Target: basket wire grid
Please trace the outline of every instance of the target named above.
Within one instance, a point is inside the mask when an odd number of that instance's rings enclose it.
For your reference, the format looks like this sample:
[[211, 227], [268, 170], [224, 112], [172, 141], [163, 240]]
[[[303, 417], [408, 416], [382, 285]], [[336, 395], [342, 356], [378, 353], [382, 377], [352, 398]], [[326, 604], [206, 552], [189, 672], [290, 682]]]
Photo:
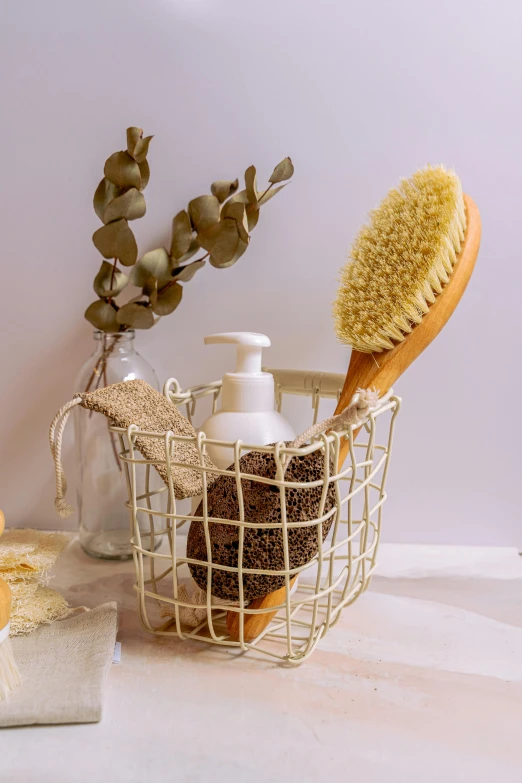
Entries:
[[[353, 430], [319, 435], [310, 445], [295, 449], [280, 443], [268, 446], [211, 440], [200, 433], [194, 438], [144, 431], [133, 425], [126, 429], [111, 427], [118, 436], [127, 484], [139, 614], [143, 628], [154, 634], [253, 651], [294, 664], [306, 660], [332, 625], [338, 622], [343, 609], [355, 601], [367, 587], [375, 568], [392, 440], [400, 399], [390, 393], [367, 419], [355, 440]], [[257, 481], [279, 488], [281, 520], [262, 527], [282, 529], [285, 570], [256, 569], [243, 567], [243, 541], [246, 528], [260, 525], [248, 521], [243, 502], [242, 480]], [[344, 375], [270, 369], [275, 378], [276, 407], [280, 410], [286, 395], [303, 395], [311, 397], [314, 424], [323, 398], [338, 399], [344, 380]], [[173, 461], [173, 446], [176, 441], [193, 442], [199, 454], [203, 488], [201, 516], [195, 516], [196, 503], [188, 514], [180, 506], [188, 502], [176, 500], [172, 480], [172, 469], [191, 466]], [[285, 578], [286, 592], [284, 601], [277, 607], [251, 609], [243, 596], [243, 574], [276, 574]], [[237, 521], [208, 516], [207, 473], [235, 476], [239, 509]], [[209, 522], [237, 526], [239, 543], [237, 568], [211, 562]], [[189, 388], [184, 393], [174, 378], [164, 385], [164, 393], [176, 406], [185, 406], [187, 416], [192, 423], [200, 400], [210, 395], [215, 411], [221, 389], [221, 381]], [[286, 489], [321, 486], [318, 518], [293, 523], [287, 520]], [[317, 554], [303, 566], [289, 568], [289, 528], [316, 525], [318, 546]], [[321, 451], [323, 468], [321, 479], [308, 483], [284, 480], [286, 457], [309, 454]], [[139, 435], [164, 440], [168, 482], [160, 488], [151, 467], [158, 463], [145, 460], [134, 446]], [[217, 605], [211, 594], [212, 572], [219, 569], [237, 573], [240, 600], [234, 605]], [[275, 480], [240, 472], [240, 457], [252, 449], [273, 455], [277, 469]], [[204, 605], [180, 597], [180, 587], [189, 581], [188, 563], [207, 567], [207, 591]], [[207, 561], [189, 559], [186, 553], [186, 534], [191, 520], [203, 521], [207, 548]], [[208, 443], [231, 448], [231, 466], [226, 470], [205, 467], [203, 458]], [[277, 615], [254, 641], [245, 641], [244, 622], [246, 616], [276, 610]], [[204, 619], [193, 628], [184, 624], [180, 615], [181, 609], [205, 609]], [[227, 610], [239, 613], [239, 641], [231, 640], [225, 623]], [[341, 468], [332, 472], [331, 465], [337, 466], [341, 442], [346, 436], [350, 454]], [[324, 512], [329, 486], [335, 489], [335, 505]], [[333, 517], [329, 535], [322, 541], [322, 524]], [[290, 590], [290, 581], [298, 574], [297, 588]], [[162, 546], [155, 552], [158, 537], [163, 537]], [[142, 535], [147, 537], [147, 548], [142, 543]]]

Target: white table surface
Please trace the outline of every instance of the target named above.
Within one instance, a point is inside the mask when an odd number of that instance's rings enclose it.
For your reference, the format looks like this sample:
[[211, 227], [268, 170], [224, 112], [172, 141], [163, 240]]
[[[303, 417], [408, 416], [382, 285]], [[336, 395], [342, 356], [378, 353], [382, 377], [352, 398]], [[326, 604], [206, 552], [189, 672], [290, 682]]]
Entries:
[[0, 782], [5, 783], [145, 783], [219, 781], [262, 783], [287, 780], [395, 783], [520, 783], [522, 779], [522, 560], [514, 549], [381, 545], [378, 573], [367, 593], [345, 611], [340, 623], [329, 632], [310, 660], [296, 669], [228, 653], [206, 645], [153, 637], [138, 626], [132, 564], [95, 561], [83, 554], [75, 542], [60, 559], [52, 585], [63, 592], [72, 604], [92, 607], [113, 599], [119, 604], [122, 664], [112, 666], [107, 683], [104, 718], [100, 724], [8, 729], [0, 732]]

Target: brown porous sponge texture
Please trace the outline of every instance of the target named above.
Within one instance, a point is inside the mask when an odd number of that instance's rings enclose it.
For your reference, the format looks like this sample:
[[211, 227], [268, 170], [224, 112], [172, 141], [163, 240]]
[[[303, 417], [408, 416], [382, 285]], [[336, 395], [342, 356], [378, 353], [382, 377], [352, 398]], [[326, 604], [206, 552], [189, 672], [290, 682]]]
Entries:
[[[285, 570], [284, 559], [282, 528], [265, 528], [266, 524], [281, 523], [280, 488], [252, 480], [242, 479], [245, 521], [257, 524], [259, 528], [245, 528], [243, 550], [243, 568]], [[211, 559], [213, 564], [238, 568], [239, 527], [218, 522], [208, 522], [211, 547]], [[234, 476], [220, 476], [207, 493], [209, 517], [240, 521], [236, 480]], [[315, 521], [319, 515], [322, 486], [286, 489], [287, 523]], [[318, 552], [317, 523], [308, 526], [288, 529], [289, 559], [290, 568], [306, 565]], [[198, 586], [207, 591], [207, 552], [203, 521], [193, 520], [189, 531], [187, 545], [187, 557], [202, 561], [201, 565], [189, 564], [190, 571]], [[292, 458], [286, 471], [285, 480], [307, 483], [323, 479], [324, 474], [324, 455], [321, 449], [311, 454]], [[283, 575], [243, 574], [244, 601], [249, 601], [281, 588], [286, 583]], [[274, 455], [253, 451], [244, 455], [240, 461], [240, 472], [274, 479], [276, 474]], [[239, 599], [238, 573], [212, 569], [211, 595], [234, 602]], [[326, 498], [324, 513], [330, 511], [336, 503], [334, 485], [330, 484]], [[322, 525], [322, 540], [326, 537], [336, 514], [332, 514]], [[194, 515], [203, 516], [202, 502]]]

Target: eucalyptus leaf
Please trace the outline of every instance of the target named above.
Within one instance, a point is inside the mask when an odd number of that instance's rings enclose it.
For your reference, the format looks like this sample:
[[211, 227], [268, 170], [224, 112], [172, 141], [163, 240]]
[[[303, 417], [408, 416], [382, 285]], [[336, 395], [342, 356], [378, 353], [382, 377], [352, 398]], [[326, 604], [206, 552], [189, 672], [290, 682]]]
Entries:
[[247, 207], [245, 214], [246, 214], [248, 231], [251, 233], [258, 223], [260, 210], [259, 209], [259, 205], [255, 206], [255, 207], [251, 206]]
[[108, 158], [105, 164], [104, 171], [105, 177], [119, 187], [124, 188], [134, 187], [138, 189], [142, 188], [142, 180], [138, 163], [125, 151], [115, 153]]
[[252, 164], [245, 172], [245, 184], [247, 197], [249, 203], [253, 204], [257, 202], [256, 172], [256, 168]]
[[198, 233], [196, 239], [199, 246], [208, 252], [210, 252], [221, 233], [225, 224], [225, 219], [223, 219], [213, 225], [205, 231]]
[[147, 282], [151, 277], [150, 273], [145, 269], [141, 267], [139, 261], [132, 267], [129, 278], [129, 283], [134, 286], [141, 288], [147, 284]]
[[176, 259], [180, 258], [189, 251], [193, 237], [193, 230], [189, 215], [186, 210], [182, 210], [173, 218], [172, 229], [172, 236], [170, 252], [172, 256]]
[[154, 324], [154, 316], [151, 308], [146, 305], [138, 303], [128, 303], [120, 308], [117, 314], [117, 323], [138, 329], [150, 329]]
[[142, 294], [148, 297], [152, 305], [154, 305], [157, 299], [158, 287], [158, 280], [153, 277], [149, 277], [145, 282], [142, 290]]
[[158, 289], [157, 297], [155, 302], [153, 305], [153, 310], [156, 315], [161, 316], [169, 315], [171, 313], [177, 308], [181, 301], [183, 292], [182, 286], [177, 283], [172, 284], [172, 283], [162, 289]]
[[172, 258], [173, 264], [175, 266], [179, 266], [189, 260], [200, 248], [200, 246], [195, 236], [194, 238], [193, 236], [190, 246], [188, 250], [180, 259]]
[[290, 179], [293, 175], [294, 171], [294, 167], [290, 158], [287, 157], [279, 163], [275, 168], [270, 178], [269, 177], [269, 182], [274, 184]]
[[147, 185], [149, 181], [150, 177], [150, 168], [147, 160], [144, 160], [138, 164], [141, 177], [141, 185], [140, 190], [143, 191]]
[[227, 209], [228, 206], [233, 203], [241, 203], [246, 205], [246, 214], [247, 218], [248, 230], [250, 232], [254, 229], [257, 224], [259, 217], [259, 213], [257, 199], [258, 194], [256, 194], [256, 200], [250, 204], [246, 190], [242, 190], [231, 197], [222, 208], [222, 212]]
[[250, 238], [248, 232], [248, 223], [245, 205], [239, 202], [235, 202], [231, 203], [227, 203], [222, 210], [221, 217], [233, 219], [236, 221], [239, 234], [240, 237], [243, 242], [248, 243]]
[[128, 277], [118, 269], [114, 270], [114, 266], [107, 261], [103, 261], [99, 271], [95, 277], [93, 286], [96, 294], [101, 298], [115, 297], [124, 289], [128, 282]]
[[188, 207], [188, 211], [192, 224], [198, 232], [203, 232], [218, 222], [220, 211], [219, 201], [214, 195], [203, 195], [190, 201]]
[[123, 218], [130, 220], [141, 218], [146, 213], [146, 203], [143, 194], [135, 188], [131, 188], [111, 201], [106, 208], [103, 219], [105, 224], [118, 219]]
[[148, 153], [149, 145], [154, 136], [150, 135], [140, 140], [137, 145], [132, 156], [138, 163], [144, 162]]
[[128, 225], [126, 220], [122, 219], [110, 223], [102, 227], [95, 232], [92, 238], [94, 244], [101, 254], [106, 258], [118, 258], [124, 266], [132, 266], [136, 261], [138, 251], [136, 241], [132, 232]]
[[150, 142], [154, 136], [150, 136], [143, 138], [143, 130], [139, 128], [134, 127], [127, 129], [127, 150], [130, 156], [138, 163], [143, 162], [147, 155]]
[[[171, 263], [169, 255], [165, 248], [157, 248], [145, 254], [137, 263], [131, 275], [132, 282], [141, 286], [145, 284], [145, 280], [149, 277], [153, 277], [161, 281], [167, 281], [171, 279]], [[136, 275], [133, 274], [136, 269]], [[134, 281], [139, 280], [139, 282]]]
[[146, 306], [147, 302], [143, 301], [142, 296], [143, 298], [143, 293], [140, 293], [139, 295], [130, 299], [126, 304], [131, 304], [135, 303], [140, 302]]
[[178, 267], [172, 271], [172, 275], [175, 276], [176, 282], [187, 282], [191, 280], [194, 276], [197, 271], [205, 265], [205, 260], [198, 260], [193, 262], [182, 267]]
[[212, 183], [211, 188], [211, 193], [217, 198], [220, 203], [222, 203], [238, 190], [238, 178], [233, 181], [220, 180]]
[[134, 126], [127, 128], [126, 132], [127, 144], [127, 149], [128, 153], [132, 156], [135, 148], [137, 144], [143, 136], [143, 129]]
[[223, 205], [222, 210], [226, 208], [229, 204], [234, 203], [242, 203], [246, 205], [249, 203], [247, 192], [246, 190], [241, 190], [230, 197], [230, 199]]
[[202, 246], [210, 252], [210, 261], [215, 266], [227, 266], [235, 256], [240, 242], [240, 238], [236, 221], [234, 219], [224, 218], [219, 224], [206, 233], [201, 239], [198, 234], [198, 240]]
[[247, 249], [248, 245], [239, 239], [236, 251], [233, 257], [227, 260], [225, 255], [215, 254], [217, 255], [211, 254], [209, 260], [211, 265], [217, 268], [226, 268], [232, 266], [244, 253]]
[[84, 314], [86, 319], [96, 328], [106, 332], [119, 332], [119, 323], [117, 320], [117, 312], [111, 304], [101, 300], [97, 300], [88, 307]]
[[259, 199], [258, 204], [260, 206], [264, 205], [280, 191], [290, 183], [286, 183], [276, 188], [272, 188], [263, 194], [261, 198]]
[[98, 217], [105, 223], [104, 217], [105, 211], [109, 203], [124, 192], [108, 179], [104, 177], [99, 184], [94, 194], [93, 203], [94, 209]]

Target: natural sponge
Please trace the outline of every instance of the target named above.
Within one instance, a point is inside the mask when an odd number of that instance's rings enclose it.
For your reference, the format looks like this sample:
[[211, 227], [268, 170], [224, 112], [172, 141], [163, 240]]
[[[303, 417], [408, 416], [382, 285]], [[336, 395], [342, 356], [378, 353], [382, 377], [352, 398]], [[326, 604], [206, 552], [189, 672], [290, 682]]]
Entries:
[[[258, 528], [245, 528], [243, 548], [243, 568], [285, 571], [282, 527], [267, 528], [266, 524], [281, 523], [280, 488], [253, 480], [241, 479], [245, 514], [248, 522], [256, 524]], [[308, 563], [318, 552], [317, 520], [320, 510], [322, 486], [306, 487], [286, 489], [287, 523], [310, 522], [308, 526], [288, 529], [289, 561], [291, 569]], [[239, 508], [235, 476], [219, 476], [207, 493], [209, 517], [239, 521]], [[239, 537], [239, 526], [209, 521], [212, 563], [238, 568]], [[207, 590], [207, 551], [203, 521], [194, 520], [190, 527], [187, 544], [187, 557], [203, 561], [201, 565], [191, 563], [188, 568], [199, 587]], [[315, 482], [324, 478], [324, 453], [319, 449], [308, 455], [293, 457], [286, 470], [285, 480], [291, 482]], [[283, 575], [243, 574], [244, 601], [249, 601], [278, 589], [286, 583]], [[274, 479], [277, 472], [273, 454], [251, 451], [240, 459], [240, 473]], [[213, 569], [211, 591], [213, 596], [230, 601], [237, 601], [239, 597], [238, 573]], [[324, 513], [330, 511], [335, 503], [335, 488], [331, 483], [326, 496]], [[333, 513], [322, 525], [322, 540], [326, 538], [335, 515]], [[200, 503], [195, 516], [202, 516], [204, 507]]]
[[402, 180], [398, 188], [391, 190], [378, 208], [370, 213], [370, 220], [356, 238], [350, 252], [350, 257], [341, 274], [341, 283], [333, 309], [337, 338], [361, 352], [372, 353], [395, 347], [420, 321], [448, 280], [462, 245], [466, 229], [466, 215], [461, 183], [456, 174], [442, 166], [434, 167], [429, 166], [415, 173], [411, 179]]
[[51, 533], [29, 529], [11, 529], [5, 533], [0, 541], [0, 575], [8, 584], [12, 594], [11, 635], [28, 634], [42, 623], [49, 623], [67, 613], [69, 607], [67, 601], [61, 594], [47, 586], [50, 576], [50, 572], [60, 554], [69, 543], [69, 537], [63, 533]]

